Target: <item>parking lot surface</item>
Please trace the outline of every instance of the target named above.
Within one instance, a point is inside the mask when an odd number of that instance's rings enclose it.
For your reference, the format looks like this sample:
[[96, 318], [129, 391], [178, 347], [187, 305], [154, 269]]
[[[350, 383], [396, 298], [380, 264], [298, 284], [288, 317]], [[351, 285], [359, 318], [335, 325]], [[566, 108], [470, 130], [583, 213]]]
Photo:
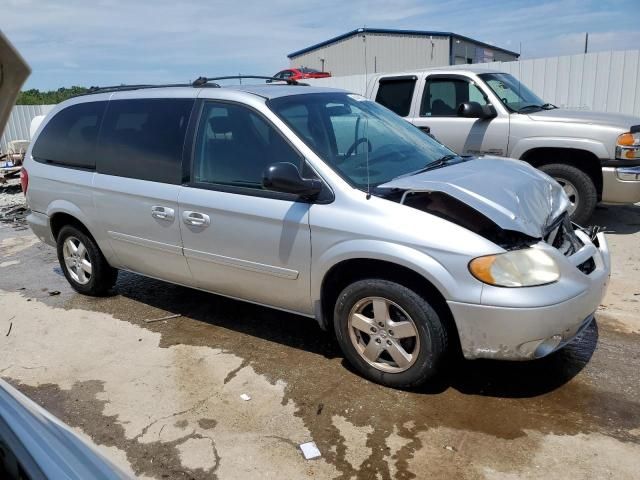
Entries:
[[[459, 360], [434, 384], [413, 392], [394, 390], [370, 383], [351, 371], [331, 336], [318, 328], [316, 321], [122, 272], [111, 297], [88, 298], [73, 292], [60, 272], [54, 250], [40, 243], [22, 223], [0, 223], [0, 376], [97, 444], [107, 456], [139, 478], [254, 478], [467, 478], [638, 478], [640, 462], [640, 207], [599, 207], [593, 222], [607, 227], [613, 259], [613, 273], [608, 293], [591, 326], [579, 340], [544, 360], [522, 363]], [[298, 445], [314, 440], [322, 457], [306, 461]]]

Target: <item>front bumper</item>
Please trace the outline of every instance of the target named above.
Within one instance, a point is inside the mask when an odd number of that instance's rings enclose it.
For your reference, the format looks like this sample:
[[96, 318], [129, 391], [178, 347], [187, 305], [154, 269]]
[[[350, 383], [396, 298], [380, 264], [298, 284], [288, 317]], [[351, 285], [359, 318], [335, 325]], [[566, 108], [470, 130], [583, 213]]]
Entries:
[[602, 167], [603, 181], [602, 202], [613, 204], [630, 204], [640, 202], [640, 166], [634, 166], [630, 167]]
[[[567, 257], [568, 261], [582, 262], [586, 255], [591, 255], [596, 268], [587, 275], [573, 265], [567, 265], [576, 271], [568, 270], [562, 274], [567, 278], [550, 285], [512, 289], [501, 288], [503, 298], [509, 297], [511, 305], [497, 305], [499, 296], [483, 294], [483, 298], [491, 298], [494, 304], [471, 304], [448, 301], [457, 327], [464, 356], [469, 359], [486, 358], [509, 360], [528, 360], [543, 357], [569, 343], [587, 327], [605, 294], [610, 272], [610, 256], [607, 243], [603, 233], [598, 233], [595, 246], [586, 235], [580, 232], [580, 238], [585, 245], [571, 257]], [[557, 297], [558, 289], [571, 292], [571, 298], [545, 305], [543, 298]], [[493, 291], [499, 287], [488, 287]], [[539, 301], [537, 305], [530, 304]]]

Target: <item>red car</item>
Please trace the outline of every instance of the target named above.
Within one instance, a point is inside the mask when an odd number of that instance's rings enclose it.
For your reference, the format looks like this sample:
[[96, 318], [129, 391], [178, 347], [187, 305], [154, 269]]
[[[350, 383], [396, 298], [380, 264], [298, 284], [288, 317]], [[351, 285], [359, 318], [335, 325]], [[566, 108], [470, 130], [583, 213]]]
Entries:
[[272, 77], [284, 80], [298, 80], [312, 78], [322, 78], [331, 77], [331, 74], [328, 72], [321, 72], [317, 70], [305, 67], [296, 68], [286, 69], [279, 72]]

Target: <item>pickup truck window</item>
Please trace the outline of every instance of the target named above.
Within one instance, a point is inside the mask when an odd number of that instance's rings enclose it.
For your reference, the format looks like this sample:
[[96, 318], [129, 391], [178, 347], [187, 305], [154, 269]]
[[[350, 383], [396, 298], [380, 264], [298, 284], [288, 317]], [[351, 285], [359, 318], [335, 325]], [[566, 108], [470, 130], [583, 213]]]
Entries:
[[466, 102], [476, 102], [482, 105], [489, 104], [483, 93], [474, 83], [461, 79], [447, 78], [427, 79], [420, 110], [420, 116], [449, 117], [453, 117], [457, 116], [457, 111], [460, 104]]
[[416, 81], [416, 77], [404, 77], [402, 78], [385, 78], [381, 79], [375, 101], [403, 117], [409, 116], [411, 103], [413, 97]]
[[513, 112], [517, 112], [524, 108], [537, 107], [541, 109], [545, 102], [510, 74], [500, 73], [485, 73], [478, 76], [486, 82], [489, 87], [509, 110]]

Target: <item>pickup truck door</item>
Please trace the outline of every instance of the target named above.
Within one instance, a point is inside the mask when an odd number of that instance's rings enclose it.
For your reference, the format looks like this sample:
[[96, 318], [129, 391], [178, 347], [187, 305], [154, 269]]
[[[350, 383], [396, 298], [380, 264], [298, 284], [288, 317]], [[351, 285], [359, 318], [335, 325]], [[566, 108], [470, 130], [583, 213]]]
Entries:
[[464, 102], [477, 102], [481, 105], [492, 104], [489, 94], [474, 79], [461, 75], [435, 74], [426, 76], [416, 94], [419, 98], [414, 104], [410, 121], [419, 128], [426, 129], [440, 141], [460, 155], [473, 155], [488, 154], [506, 157], [509, 131], [509, 116], [498, 109], [498, 116], [490, 119], [466, 118], [458, 116], [457, 112], [460, 104]]

